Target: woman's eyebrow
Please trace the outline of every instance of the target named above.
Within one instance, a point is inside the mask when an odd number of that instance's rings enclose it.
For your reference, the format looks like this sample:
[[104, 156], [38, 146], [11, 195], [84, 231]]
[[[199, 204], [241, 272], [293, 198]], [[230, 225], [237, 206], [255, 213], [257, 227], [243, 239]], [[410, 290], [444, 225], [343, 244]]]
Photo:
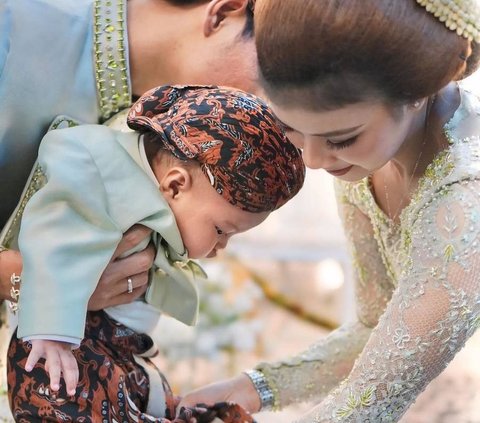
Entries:
[[[309, 135], [315, 136], [328, 137], [332, 137], [344, 135], [352, 132], [355, 131], [363, 126], [362, 124], [357, 126], [338, 130], [334, 131], [326, 132], [324, 133], [310, 134]], [[285, 131], [296, 131], [288, 125], [279, 119], [277, 118], [278, 122], [282, 125]]]
[[362, 127], [364, 125], [358, 125], [358, 126], [342, 129], [334, 131], [316, 134], [310, 134], [312, 135], [324, 137], [331, 137], [343, 135], [353, 132]]

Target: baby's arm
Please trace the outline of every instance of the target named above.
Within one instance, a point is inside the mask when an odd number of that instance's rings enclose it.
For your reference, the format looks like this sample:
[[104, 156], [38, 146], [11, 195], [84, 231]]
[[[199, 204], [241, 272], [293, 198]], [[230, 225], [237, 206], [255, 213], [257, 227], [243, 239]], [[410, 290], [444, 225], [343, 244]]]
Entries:
[[[102, 177], [90, 152], [82, 141], [83, 136], [93, 137], [96, 132], [92, 127], [89, 133], [82, 127], [51, 131], [45, 136], [39, 150], [39, 161], [48, 182], [31, 197], [24, 209], [19, 236], [19, 245], [23, 260], [22, 285], [19, 299], [18, 328], [18, 337], [28, 340], [34, 338], [59, 340], [59, 337], [76, 338], [76, 345], [83, 339], [88, 300], [94, 291], [102, 273], [110, 261], [122, 235], [122, 230], [109, 215], [110, 205]], [[100, 129], [99, 138], [103, 135]]]
[[71, 349], [71, 344], [64, 342], [40, 339], [33, 339], [31, 342], [32, 348], [27, 360], [25, 367], [26, 371], [31, 371], [40, 358], [45, 358], [45, 369], [50, 378], [50, 386], [53, 391], [58, 391], [61, 373], [65, 381], [67, 394], [74, 395], [78, 384], [79, 374], [78, 365]]

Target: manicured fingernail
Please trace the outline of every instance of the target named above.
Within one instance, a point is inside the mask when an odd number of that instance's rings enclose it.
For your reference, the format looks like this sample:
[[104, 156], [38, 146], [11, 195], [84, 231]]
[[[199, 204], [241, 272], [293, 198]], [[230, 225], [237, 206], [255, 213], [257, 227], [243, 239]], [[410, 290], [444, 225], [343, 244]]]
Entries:
[[55, 391], [58, 391], [59, 389], [59, 385], [55, 384], [53, 385], [51, 385], [51, 389]]
[[33, 369], [33, 366], [29, 365], [25, 367], [25, 369], [28, 373], [29, 372]]

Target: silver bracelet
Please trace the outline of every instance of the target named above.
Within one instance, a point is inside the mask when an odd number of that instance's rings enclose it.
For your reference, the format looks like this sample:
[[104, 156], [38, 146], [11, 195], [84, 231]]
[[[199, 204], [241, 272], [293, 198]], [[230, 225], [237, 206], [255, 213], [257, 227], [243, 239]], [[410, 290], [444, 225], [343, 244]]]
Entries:
[[8, 301], [8, 305], [10, 309], [13, 314], [16, 314], [18, 310], [18, 303], [20, 291], [18, 286], [21, 282], [21, 276], [17, 275], [13, 273], [10, 278], [11, 286], [10, 294], [11, 298], [15, 301]]
[[266, 379], [264, 374], [258, 370], [247, 370], [243, 372], [249, 377], [253, 384], [259, 396], [261, 403], [261, 410], [266, 411], [264, 410], [272, 409], [274, 405], [274, 394]]
[[[10, 278], [11, 286], [12, 284], [10, 291], [10, 295], [13, 301], [7, 301], [7, 303], [12, 313], [15, 314], [18, 310], [18, 305], [19, 293], [20, 293], [18, 285], [19, 285], [21, 281], [21, 277], [13, 273]], [[8, 251], [9, 249], [5, 247], [0, 245], [0, 253], [5, 252], [3, 251]]]
[[[0, 253], [7, 251], [8, 251], [8, 248], [4, 247], [5, 246], [0, 245]], [[3, 302], [3, 300], [0, 300], [0, 306]], [[0, 325], [1, 327], [1, 323], [0, 321]]]

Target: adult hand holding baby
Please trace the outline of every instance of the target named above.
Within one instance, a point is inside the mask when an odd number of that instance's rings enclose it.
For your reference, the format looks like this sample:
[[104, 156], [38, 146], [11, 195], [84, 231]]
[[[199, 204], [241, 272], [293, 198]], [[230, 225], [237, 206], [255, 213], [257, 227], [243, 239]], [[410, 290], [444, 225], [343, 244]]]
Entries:
[[[155, 248], [151, 244], [142, 251], [130, 255], [124, 258], [120, 258], [124, 253], [130, 250], [151, 235], [151, 229], [140, 225], [133, 225], [123, 236], [113, 255], [111, 260], [103, 273], [97, 286], [88, 303], [88, 310], [95, 311], [121, 304], [132, 302], [143, 294], [147, 290], [148, 275], [149, 269], [152, 267], [155, 255]], [[129, 292], [128, 278], [131, 282], [131, 292]]]

